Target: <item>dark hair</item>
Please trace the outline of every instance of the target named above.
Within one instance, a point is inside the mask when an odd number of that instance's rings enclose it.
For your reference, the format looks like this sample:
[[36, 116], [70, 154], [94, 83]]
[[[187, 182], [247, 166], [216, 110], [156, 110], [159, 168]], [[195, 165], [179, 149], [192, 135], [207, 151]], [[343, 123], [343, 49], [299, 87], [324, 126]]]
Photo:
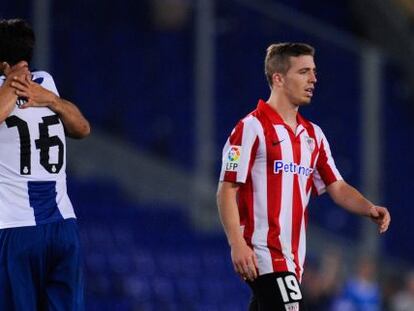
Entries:
[[273, 74], [277, 72], [284, 74], [289, 70], [290, 66], [290, 57], [296, 57], [304, 55], [309, 55], [314, 56], [316, 50], [311, 46], [304, 43], [294, 43], [287, 42], [283, 43], [271, 44], [267, 49], [265, 60], [265, 73], [268, 83], [272, 88], [272, 78]]
[[3, 19], [0, 22], [0, 62], [6, 62], [11, 66], [16, 64], [21, 61], [31, 62], [35, 43], [35, 36], [33, 30], [27, 22], [21, 19], [11, 19], [7, 20]]

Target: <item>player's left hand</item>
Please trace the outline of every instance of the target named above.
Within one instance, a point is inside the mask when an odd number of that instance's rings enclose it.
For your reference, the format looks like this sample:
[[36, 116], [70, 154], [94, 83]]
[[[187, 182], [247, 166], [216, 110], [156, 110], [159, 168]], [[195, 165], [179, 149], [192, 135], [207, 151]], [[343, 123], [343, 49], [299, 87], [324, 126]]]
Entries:
[[389, 212], [386, 207], [377, 206], [373, 205], [372, 207], [371, 205], [369, 212], [369, 216], [373, 222], [374, 221], [377, 224], [379, 228], [379, 232], [382, 233], [386, 232], [389, 226], [391, 219], [391, 217]]
[[52, 92], [46, 89], [37, 83], [33, 82], [30, 76], [24, 77], [14, 77], [11, 86], [16, 89], [16, 93], [19, 97], [23, 97], [27, 99], [27, 102], [19, 108], [38, 107], [45, 107], [49, 106], [56, 101], [56, 95]]
[[12, 66], [11, 66], [6, 62], [1, 63], [0, 66], [0, 72], [5, 75], [7, 84], [11, 84], [12, 80], [15, 78], [23, 79], [24, 80], [26, 76], [31, 77], [31, 75], [30, 71], [28, 67], [28, 63], [24, 61], [20, 61], [20, 62]]

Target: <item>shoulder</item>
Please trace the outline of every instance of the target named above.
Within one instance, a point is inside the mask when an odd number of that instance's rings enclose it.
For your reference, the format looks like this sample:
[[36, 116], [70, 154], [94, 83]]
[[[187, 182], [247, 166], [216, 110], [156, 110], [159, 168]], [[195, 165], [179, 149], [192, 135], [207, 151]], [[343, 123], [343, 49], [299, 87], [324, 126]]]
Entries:
[[320, 133], [318, 134], [323, 133], [322, 128], [320, 126], [313, 122], [309, 121], [309, 126], [311, 126], [315, 132]]
[[258, 116], [255, 110], [247, 115], [239, 121], [239, 124], [242, 124], [244, 128], [245, 128], [251, 131], [255, 131], [256, 132], [262, 128], [261, 124], [258, 118]]
[[325, 136], [323, 131], [321, 127], [315, 123], [308, 121], [308, 128], [309, 128], [314, 132], [316, 137], [318, 140], [318, 141], [322, 140]]
[[52, 82], [54, 81], [52, 75], [49, 73], [45, 71], [37, 70], [31, 72], [32, 76], [32, 80], [40, 84], [43, 84], [43, 82]]
[[45, 71], [40, 70], [36, 70], [31, 72], [32, 74], [32, 80], [37, 83], [39, 84], [43, 87], [57, 94], [58, 94], [58, 92], [53, 78], [51, 74]]
[[318, 135], [318, 134], [322, 133], [322, 129], [315, 123], [304, 117], [302, 114], [298, 113], [298, 118], [300, 122], [308, 131], [309, 132], [313, 132]]
[[254, 140], [258, 133], [258, 127], [260, 125], [257, 119], [253, 115], [249, 114], [243, 118], [238, 121], [236, 125], [233, 129], [229, 137], [230, 144], [237, 145], [241, 145], [243, 141], [245, 142]]

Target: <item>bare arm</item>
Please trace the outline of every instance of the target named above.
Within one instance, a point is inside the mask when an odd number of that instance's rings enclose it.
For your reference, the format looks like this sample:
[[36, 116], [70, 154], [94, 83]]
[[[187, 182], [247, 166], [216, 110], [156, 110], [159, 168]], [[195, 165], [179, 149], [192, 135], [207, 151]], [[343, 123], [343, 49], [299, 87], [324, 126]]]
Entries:
[[384, 233], [388, 229], [391, 219], [390, 215], [388, 211], [385, 207], [377, 206], [368, 200], [357, 190], [344, 181], [340, 180], [335, 182], [331, 184], [327, 187], [327, 191], [335, 203], [339, 205], [348, 211], [359, 215], [368, 217], [378, 225], [380, 233]]
[[70, 137], [79, 139], [88, 136], [90, 133], [90, 127], [89, 123], [77, 107], [76, 105], [71, 102], [61, 98], [52, 93], [55, 97], [53, 101], [50, 102], [49, 108], [53, 111], [59, 116], [63, 123], [65, 128], [66, 134]]
[[27, 62], [20, 62], [11, 68], [7, 63], [2, 63], [0, 69], [6, 77], [4, 84], [0, 88], [0, 123], [4, 122], [4, 121], [10, 114], [13, 110], [15, 106], [18, 97], [15, 89], [11, 85], [13, 77], [25, 77], [26, 75], [30, 75], [28, 68]]
[[18, 96], [26, 97], [29, 101], [20, 108], [35, 107], [48, 107], [58, 115], [64, 125], [66, 133], [69, 137], [76, 138], [82, 138], [88, 136], [90, 133], [90, 127], [89, 123], [76, 106], [76, 105], [66, 100], [61, 98], [52, 92], [46, 89], [40, 85], [32, 81], [27, 76], [25, 79], [17, 77], [12, 80], [11, 86], [15, 88]]
[[235, 271], [245, 279], [254, 280], [257, 276], [257, 259], [252, 249], [247, 244], [240, 230], [240, 223], [237, 202], [237, 193], [239, 188], [239, 184], [228, 182], [221, 182], [219, 185], [217, 195], [217, 203], [221, 221], [223, 225], [231, 250], [231, 255], [233, 264]]

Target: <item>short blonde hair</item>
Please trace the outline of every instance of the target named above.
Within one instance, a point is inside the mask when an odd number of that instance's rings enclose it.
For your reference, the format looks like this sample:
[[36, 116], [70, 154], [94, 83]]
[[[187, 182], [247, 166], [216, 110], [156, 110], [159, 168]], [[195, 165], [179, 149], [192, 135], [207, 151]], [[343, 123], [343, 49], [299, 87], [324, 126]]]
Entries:
[[296, 57], [304, 55], [309, 55], [314, 56], [316, 50], [311, 46], [304, 43], [294, 43], [287, 42], [281, 43], [271, 44], [267, 49], [265, 60], [265, 74], [270, 87], [272, 87], [272, 77], [275, 72], [285, 74], [289, 70], [290, 66], [290, 57]]

